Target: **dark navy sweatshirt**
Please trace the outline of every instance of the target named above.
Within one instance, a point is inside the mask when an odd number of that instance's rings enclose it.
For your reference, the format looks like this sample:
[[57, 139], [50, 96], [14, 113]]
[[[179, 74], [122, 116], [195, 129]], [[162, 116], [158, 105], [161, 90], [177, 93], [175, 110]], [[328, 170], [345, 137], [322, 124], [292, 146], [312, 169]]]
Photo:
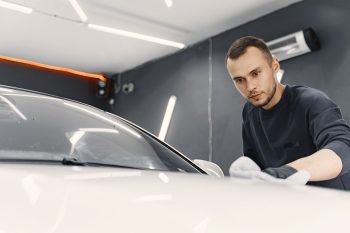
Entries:
[[268, 110], [254, 106], [248, 102], [245, 105], [243, 111], [243, 125], [242, 129], [243, 139], [243, 154], [251, 158], [263, 169], [270, 167], [278, 167], [296, 160], [310, 155], [321, 149], [328, 149], [332, 150], [341, 158], [343, 166], [342, 170], [339, 176], [331, 180], [316, 182], [310, 182], [307, 184], [339, 189], [350, 190], [350, 127], [342, 117], [339, 107], [326, 95], [321, 91], [305, 86], [292, 86], [286, 85], [280, 101], [272, 108]]

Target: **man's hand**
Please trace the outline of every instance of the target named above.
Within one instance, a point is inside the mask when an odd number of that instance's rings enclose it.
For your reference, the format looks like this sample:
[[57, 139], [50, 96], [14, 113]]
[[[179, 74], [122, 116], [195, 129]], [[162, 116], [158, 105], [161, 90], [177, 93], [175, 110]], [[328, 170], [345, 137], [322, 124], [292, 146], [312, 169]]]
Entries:
[[286, 165], [283, 166], [275, 168], [267, 168], [263, 170], [262, 171], [276, 178], [286, 179], [287, 178], [292, 175], [296, 173], [297, 171], [296, 169], [290, 166]]
[[308, 182], [310, 178], [310, 174], [305, 171], [299, 171], [287, 165], [281, 167], [275, 168], [268, 168], [262, 171], [258, 165], [251, 159], [247, 157], [243, 156], [236, 160], [232, 163], [229, 170], [230, 176], [235, 177], [251, 179], [257, 179], [267, 181], [273, 183], [298, 184], [304, 185]]
[[298, 171], [293, 167], [286, 165], [283, 166], [275, 168], [266, 168], [261, 172], [266, 174], [261, 174], [260, 179], [268, 181], [280, 183], [283, 182], [296, 184], [305, 185], [310, 179], [310, 175], [306, 170]]

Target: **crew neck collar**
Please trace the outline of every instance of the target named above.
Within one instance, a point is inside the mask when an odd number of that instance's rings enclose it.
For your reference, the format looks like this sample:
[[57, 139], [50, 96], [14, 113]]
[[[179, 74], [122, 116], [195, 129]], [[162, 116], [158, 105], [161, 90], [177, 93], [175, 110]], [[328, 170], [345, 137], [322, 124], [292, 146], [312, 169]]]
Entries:
[[287, 85], [286, 84], [280, 99], [278, 103], [273, 106], [272, 108], [268, 109], [263, 109], [262, 107], [258, 107], [260, 108], [262, 113], [266, 114], [270, 114], [274, 112], [282, 106], [285, 105], [285, 104], [287, 100], [287, 94], [289, 90], [289, 86]]

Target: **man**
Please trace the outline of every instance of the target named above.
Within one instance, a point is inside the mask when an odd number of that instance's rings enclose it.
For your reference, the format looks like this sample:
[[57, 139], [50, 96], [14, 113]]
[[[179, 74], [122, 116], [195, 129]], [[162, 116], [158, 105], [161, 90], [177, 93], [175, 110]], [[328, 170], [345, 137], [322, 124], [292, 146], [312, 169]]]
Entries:
[[237, 39], [229, 48], [226, 59], [227, 68], [236, 88], [247, 101], [243, 110], [243, 126], [242, 131], [244, 156], [251, 158], [261, 168], [265, 175], [267, 174], [278, 179], [286, 179], [299, 171], [306, 171], [310, 174], [309, 184], [346, 190], [350, 190], [350, 128], [342, 117], [340, 110], [323, 92], [309, 87], [284, 85], [278, 82], [277, 75], [280, 68], [278, 60], [272, 56], [268, 48], [263, 40], [252, 36]]

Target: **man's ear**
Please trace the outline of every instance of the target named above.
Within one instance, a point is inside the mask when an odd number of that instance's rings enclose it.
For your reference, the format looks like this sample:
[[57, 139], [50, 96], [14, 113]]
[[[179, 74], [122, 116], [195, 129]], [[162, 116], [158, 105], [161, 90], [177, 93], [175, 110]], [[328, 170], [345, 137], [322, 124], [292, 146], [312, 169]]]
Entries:
[[272, 63], [272, 67], [274, 72], [277, 73], [280, 69], [280, 65], [278, 59], [275, 57], [274, 56]]

